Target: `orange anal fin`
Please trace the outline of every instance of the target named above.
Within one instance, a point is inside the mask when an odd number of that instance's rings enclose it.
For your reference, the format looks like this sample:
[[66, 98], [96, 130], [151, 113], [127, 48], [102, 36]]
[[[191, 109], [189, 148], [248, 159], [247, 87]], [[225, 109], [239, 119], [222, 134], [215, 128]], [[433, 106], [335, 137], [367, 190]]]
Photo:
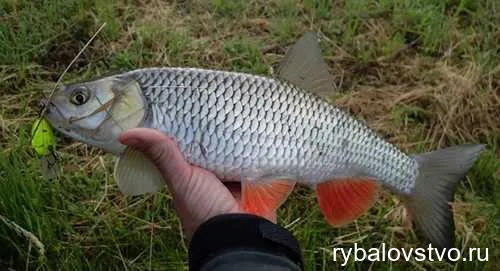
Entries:
[[242, 185], [241, 208], [245, 212], [261, 216], [266, 218], [272, 221], [276, 221], [275, 212], [287, 198], [293, 189], [295, 184], [295, 181], [281, 180], [276, 180], [271, 182], [243, 182]]
[[335, 226], [341, 226], [354, 220], [370, 208], [373, 204], [377, 195], [378, 185], [373, 179], [349, 178], [344, 179], [338, 179], [318, 184], [316, 188], [317, 195], [320, 208], [326, 219], [329, 223]]

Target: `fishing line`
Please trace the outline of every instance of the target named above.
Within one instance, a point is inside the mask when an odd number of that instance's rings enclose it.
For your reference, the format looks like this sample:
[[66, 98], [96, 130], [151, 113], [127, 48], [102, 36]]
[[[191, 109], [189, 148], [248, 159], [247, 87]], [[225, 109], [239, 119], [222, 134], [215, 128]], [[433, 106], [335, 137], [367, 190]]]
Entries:
[[130, 117], [144, 109], [146, 108], [144, 106], [126, 115], [121, 118], [116, 119], [114, 118], [113, 117], [112, 113], [106, 110], [107, 115], [105, 119], [101, 122], [97, 128], [96, 126], [96, 131], [100, 131], [99, 130], [103, 124], [104, 125], [106, 121], [111, 120], [119, 127], [122, 132], [125, 132], [125, 129], [122, 127], [121, 126], [119, 122], [128, 118], [129, 117]]
[[130, 117], [144, 109], [145, 109], [144, 105], [143, 107], [139, 108], [135, 111], [132, 112], [127, 115], [124, 116], [124, 117], [116, 119], [111, 118], [119, 127], [122, 131], [123, 132], [125, 132], [125, 130], [120, 126], [118, 122], [124, 120], [125, 120]]
[[130, 117], [131, 117], [136, 113], [146, 108], [146, 107], [143, 106], [143, 107], [136, 109], [138, 110], [133, 111], [126, 115], [121, 118], [119, 118], [115, 119], [111, 113], [108, 113], [106, 119], [96, 128], [99, 129], [106, 121], [111, 120], [119, 127], [122, 132], [125, 132], [125, 129], [121, 126], [119, 122], [125, 120]]
[[101, 102], [97, 96], [96, 95], [96, 100], [98, 101], [101, 106], [94, 111], [86, 115], [80, 117], [76, 117], [72, 116], [68, 119], [68, 121], [71, 125], [74, 122], [82, 120], [90, 117], [103, 111], [107, 111], [105, 112], [109, 114], [108, 109], [112, 104], [116, 98], [117, 97], [114, 97], [108, 101], [104, 103]]
[[[106, 121], [110, 119], [119, 127], [122, 132], [125, 132], [125, 129], [120, 125], [119, 121], [120, 121], [124, 120], [142, 110], [145, 109], [145, 106], [139, 108], [135, 111], [131, 112], [127, 115], [123, 116], [122, 118], [114, 119], [112, 112], [108, 110], [112, 108], [109, 106], [105, 109], [107, 114], [107, 117], [99, 127]], [[121, 98], [125, 95], [124, 91], [118, 91], [114, 89], [113, 88], [113, 92], [116, 96], [111, 99], [113, 103], [116, 99], [116, 102], [120, 102], [120, 98]], [[133, 81], [126, 83], [126, 85], [122, 88], [126, 90], [130, 88], [128, 87], [134, 83], [134, 81]], [[98, 102], [102, 105], [104, 106], [100, 100], [96, 97]], [[128, 106], [130, 106], [129, 104], [125, 102]]]
[[93, 41], [106, 25], [105, 21], [100, 27], [87, 42], [73, 59], [68, 65], [56, 82], [54, 87], [51, 92], [47, 100], [46, 104], [43, 105], [42, 109], [39, 114], [38, 119], [39, 120], [34, 130], [35, 131], [39, 130], [38, 129], [40, 124], [40, 120], [44, 117], [45, 113], [46, 113], [47, 107], [51, 102], [52, 97], [54, 94], [57, 88], [60, 84], [62, 80], [65, 75], [76, 61], [83, 53], [87, 48], [90, 44]]

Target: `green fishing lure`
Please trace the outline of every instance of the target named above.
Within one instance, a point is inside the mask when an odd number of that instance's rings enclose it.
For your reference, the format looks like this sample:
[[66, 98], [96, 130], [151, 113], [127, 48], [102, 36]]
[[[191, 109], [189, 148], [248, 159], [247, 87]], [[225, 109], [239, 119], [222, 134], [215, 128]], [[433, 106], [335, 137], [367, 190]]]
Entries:
[[56, 138], [53, 131], [51, 126], [47, 119], [42, 118], [36, 120], [33, 125], [31, 133], [31, 144], [36, 153], [41, 160], [41, 169], [42, 175], [48, 178], [53, 178], [57, 175], [58, 171], [57, 158], [55, 151], [56, 145]]
[[38, 119], [34, 122], [31, 133], [32, 138], [31, 143], [32, 146], [39, 157], [42, 157], [47, 155], [54, 151], [56, 146], [56, 137], [55, 137], [51, 126], [47, 119], [43, 118], [42, 119]]

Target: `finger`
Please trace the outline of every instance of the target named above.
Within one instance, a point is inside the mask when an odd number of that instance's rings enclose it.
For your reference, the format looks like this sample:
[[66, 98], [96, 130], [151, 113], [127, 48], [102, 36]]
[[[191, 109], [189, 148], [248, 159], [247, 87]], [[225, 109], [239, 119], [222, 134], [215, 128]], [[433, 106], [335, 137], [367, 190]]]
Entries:
[[158, 131], [152, 129], [136, 128], [128, 131], [120, 135], [120, 141], [124, 144], [137, 149], [152, 161], [162, 174], [173, 197], [175, 207], [185, 227], [188, 237], [203, 222], [214, 216], [227, 213], [236, 213], [241, 211], [238, 204], [230, 192], [214, 174], [201, 168], [188, 164], [174, 141]]
[[157, 130], [144, 128], [136, 128], [126, 131], [120, 135], [120, 142], [124, 144], [139, 150], [154, 163], [167, 181], [185, 180], [189, 178], [192, 173], [192, 167], [185, 161], [183, 156], [177, 146], [175, 142], [165, 135]]

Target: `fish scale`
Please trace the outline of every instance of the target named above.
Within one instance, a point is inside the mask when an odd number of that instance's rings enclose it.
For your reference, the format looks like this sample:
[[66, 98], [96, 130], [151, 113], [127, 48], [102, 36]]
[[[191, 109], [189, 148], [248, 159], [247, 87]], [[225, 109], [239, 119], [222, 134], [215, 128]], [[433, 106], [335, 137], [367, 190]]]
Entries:
[[[42, 104], [47, 105], [46, 116], [54, 127], [68, 136], [120, 156], [115, 166], [114, 175], [119, 189], [126, 195], [137, 195], [158, 191], [164, 184], [164, 178], [156, 166], [130, 142], [126, 145], [127, 130], [140, 127], [155, 128], [173, 138], [188, 161], [212, 172], [222, 179], [241, 181], [241, 210], [266, 217], [271, 217], [293, 189], [295, 182], [314, 185], [321, 212], [332, 225], [339, 226], [354, 220], [372, 205], [379, 186], [374, 181], [384, 184], [402, 197], [410, 215], [430, 242], [439, 248], [451, 248], [454, 242], [454, 227], [452, 210], [450, 205], [459, 182], [472, 166], [484, 148], [482, 144], [465, 144], [416, 155], [408, 156], [378, 136], [363, 123], [352, 118], [346, 113], [311, 94], [330, 95], [334, 92], [333, 85], [334, 78], [328, 72], [328, 65], [322, 60], [318, 41], [314, 34], [306, 33], [286, 54], [277, 69], [277, 79], [239, 73], [187, 68], [147, 68], [86, 82], [67, 85]], [[145, 130], [137, 130], [135, 135], [151, 133]]]
[[[287, 83], [264, 77], [240, 73], [186, 68], [149, 68], [128, 72], [122, 76], [131, 76], [137, 80], [150, 107], [151, 112], [145, 121], [145, 126], [162, 130], [174, 138], [188, 161], [194, 164], [208, 169], [225, 179], [239, 177], [250, 181], [269, 176], [289, 177], [305, 183], [314, 184], [335, 178], [361, 176], [373, 178], [400, 191], [410, 192], [418, 172], [418, 163], [411, 157], [401, 152], [378, 136], [368, 127], [317, 97]], [[201, 137], [197, 141], [195, 133], [200, 133]]]

